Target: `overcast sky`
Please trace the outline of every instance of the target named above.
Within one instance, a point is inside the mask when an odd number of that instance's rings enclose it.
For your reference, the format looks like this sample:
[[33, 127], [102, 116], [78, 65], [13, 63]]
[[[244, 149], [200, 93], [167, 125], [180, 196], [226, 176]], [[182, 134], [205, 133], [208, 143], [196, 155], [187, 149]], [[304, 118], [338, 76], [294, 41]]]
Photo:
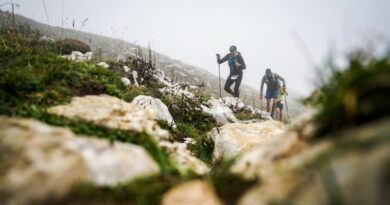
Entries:
[[[48, 20], [41, 0], [13, 0], [21, 4], [18, 13], [42, 22], [61, 27], [62, 18], [66, 27], [71, 28], [72, 19], [76, 19], [76, 28], [81, 28], [81, 21], [90, 18], [81, 30], [119, 38], [145, 46], [150, 42], [155, 50], [171, 57], [207, 70], [218, 75], [218, 69], [215, 58], [215, 53], [226, 54], [230, 45], [236, 45], [246, 61], [247, 67], [244, 73], [244, 83], [259, 89], [260, 79], [267, 67], [286, 78], [288, 87], [302, 94], [308, 94], [313, 87], [313, 82], [315, 74], [312, 64], [321, 65], [330, 49], [337, 54], [341, 54], [352, 48], [362, 44], [368, 39], [379, 38], [389, 40], [390, 32], [390, 0], [382, 0], [271, 0], [141, 0], [45, 0], [48, 13]], [[223, 77], [228, 76], [228, 67], [225, 63], [221, 68]], [[0, 4], [9, 1], [1, 0]]]

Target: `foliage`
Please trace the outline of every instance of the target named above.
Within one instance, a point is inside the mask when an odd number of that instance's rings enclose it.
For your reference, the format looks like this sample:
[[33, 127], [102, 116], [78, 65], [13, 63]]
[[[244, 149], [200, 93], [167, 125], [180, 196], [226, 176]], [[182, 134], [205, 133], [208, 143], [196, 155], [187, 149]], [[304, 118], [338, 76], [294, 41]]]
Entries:
[[208, 99], [203, 96], [197, 96], [192, 99], [184, 96], [180, 97], [171, 97], [169, 100], [165, 95], [165, 98], [163, 97], [162, 101], [167, 104], [170, 112], [174, 119], [174, 120], [177, 125], [177, 129], [173, 129], [166, 125], [166, 123], [160, 122], [160, 124], [163, 128], [168, 129], [176, 141], [184, 142], [187, 139], [191, 139], [195, 142], [188, 144], [189, 150], [198, 158], [206, 163], [210, 165], [212, 160], [212, 152], [214, 148], [214, 143], [207, 137], [207, 133], [216, 125], [213, 118], [203, 113], [200, 106], [203, 103]]
[[[168, 107], [177, 125], [177, 129], [173, 130], [161, 121], [160, 124], [170, 130], [175, 140], [182, 141], [188, 138], [194, 139], [195, 143], [188, 146], [194, 155], [211, 165], [212, 154], [214, 143], [208, 140], [206, 133], [215, 127], [214, 120], [201, 112], [200, 105], [208, 99], [204, 96], [198, 96], [193, 99], [182, 97], [170, 97], [159, 92], [160, 85], [152, 80], [145, 80], [145, 86], [126, 88], [120, 80], [121, 75], [116, 71], [99, 67], [85, 62], [72, 62], [57, 56], [57, 46], [50, 42], [40, 41], [40, 34], [24, 28], [19, 30], [0, 30], [0, 87], [0, 114], [4, 115], [34, 118], [52, 125], [66, 127], [78, 134], [108, 139], [113, 142], [117, 141], [138, 144], [144, 147], [160, 166], [162, 174], [152, 177], [144, 178], [112, 187], [99, 187], [89, 184], [82, 184], [77, 187], [61, 201], [47, 201], [48, 204], [105, 204], [109, 203], [126, 204], [159, 204], [163, 193], [177, 184], [193, 178], [191, 175], [181, 176], [168, 156], [148, 134], [127, 131], [102, 127], [79, 119], [71, 119], [49, 114], [45, 111], [49, 107], [69, 102], [72, 96], [107, 94], [118, 97], [129, 102], [139, 95], [147, 95], [161, 99]], [[215, 187], [219, 195], [227, 202], [237, 200], [239, 195], [248, 188], [251, 184], [238, 176], [227, 173], [228, 168], [224, 165], [220, 165], [208, 178]], [[229, 183], [236, 187], [235, 189], [226, 189]]]
[[68, 127], [76, 133], [81, 134], [107, 138], [112, 141], [116, 141], [129, 142], [142, 145], [159, 164], [163, 174], [177, 173], [176, 169], [166, 153], [162, 151], [155, 141], [151, 137], [145, 133], [134, 133], [126, 131], [105, 128], [79, 120], [73, 120], [53, 115], [47, 114], [46, 109], [51, 106], [69, 102], [72, 96], [76, 96], [104, 94], [120, 97], [132, 95], [132, 90], [127, 89], [122, 83], [118, 74], [110, 70], [85, 63], [70, 62], [57, 56], [53, 53], [48, 51], [44, 52], [40, 48], [33, 45], [30, 40], [22, 38], [22, 34], [13, 44], [9, 43], [10, 33], [2, 31], [1, 33], [6, 46], [0, 46], [0, 53], [4, 54], [1, 60], [0, 77], [0, 114], [11, 116], [31, 117], [53, 125]]
[[381, 57], [373, 56], [366, 52], [360, 51], [352, 54], [349, 58], [349, 64], [347, 68], [343, 69], [333, 68], [333, 72], [330, 78], [306, 100], [306, 103], [315, 107], [319, 110], [314, 119], [318, 126], [316, 136], [322, 137], [329, 133], [335, 132], [344, 128], [356, 126], [378, 119], [386, 117], [390, 115], [390, 111], [388, 101], [390, 98], [390, 53]]

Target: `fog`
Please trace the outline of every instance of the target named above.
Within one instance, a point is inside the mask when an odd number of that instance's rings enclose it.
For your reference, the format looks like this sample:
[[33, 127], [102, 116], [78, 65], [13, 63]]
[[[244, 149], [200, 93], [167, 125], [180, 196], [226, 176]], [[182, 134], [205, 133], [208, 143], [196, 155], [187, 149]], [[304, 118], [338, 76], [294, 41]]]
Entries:
[[[73, 18], [75, 22], [75, 29], [122, 39], [145, 46], [150, 42], [153, 49], [168, 56], [207, 70], [218, 75], [218, 68], [215, 57], [216, 53], [226, 54], [230, 45], [236, 45], [246, 61], [247, 67], [244, 73], [243, 83], [259, 89], [261, 76], [268, 67], [286, 79], [288, 88], [293, 90], [302, 95], [307, 95], [314, 88], [314, 82], [317, 78], [314, 67], [322, 65], [329, 51], [337, 56], [341, 56], [353, 48], [373, 39], [380, 39], [389, 40], [390, 32], [390, 0], [349, 0], [337, 1], [299, 0], [291, 1], [275, 0], [271, 1], [259, 0], [234, 1], [230, 0], [137, 0], [113, 0], [109, 1], [99, 0], [13, 0], [20, 4], [17, 13], [51, 25], [72, 28]], [[221, 73], [225, 78], [228, 74], [228, 67], [225, 63], [221, 68]], [[47, 17], [44, 8], [43, 1], [46, 5]], [[80, 23], [87, 18], [84, 26]], [[8, 9], [4, 6], [0, 9]]]

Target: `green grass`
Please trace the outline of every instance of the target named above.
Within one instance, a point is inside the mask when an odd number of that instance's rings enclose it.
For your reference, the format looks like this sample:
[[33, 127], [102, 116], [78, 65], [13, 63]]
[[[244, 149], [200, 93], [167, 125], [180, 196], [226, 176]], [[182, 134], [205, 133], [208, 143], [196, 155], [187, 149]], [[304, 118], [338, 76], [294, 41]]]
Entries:
[[[192, 153], [200, 159], [210, 165], [212, 160], [213, 142], [207, 140], [206, 133], [215, 127], [214, 120], [200, 111], [200, 104], [208, 99], [204, 96], [197, 96], [194, 100], [183, 97], [175, 97], [171, 98], [158, 92], [160, 85], [156, 82], [148, 81], [145, 87], [125, 87], [120, 80], [120, 74], [112, 70], [98, 67], [91, 63], [81, 62], [72, 62], [59, 57], [55, 45], [51, 43], [38, 41], [40, 34], [24, 28], [19, 30], [0, 30], [0, 83], [0, 115], [33, 118], [51, 125], [69, 128], [75, 133], [91, 137], [96, 137], [121, 142], [137, 144], [143, 146], [159, 165], [162, 173], [156, 176], [140, 179], [113, 187], [99, 187], [89, 184], [80, 184], [62, 200], [52, 199], [45, 203], [50, 204], [159, 204], [163, 193], [177, 184], [198, 177], [192, 174], [181, 175], [169, 157], [157, 144], [152, 137], [143, 132], [139, 133], [128, 131], [103, 127], [80, 119], [71, 119], [46, 113], [47, 108], [61, 104], [69, 103], [73, 96], [78, 96], [104, 94], [115, 96], [129, 102], [139, 95], [147, 95], [161, 99], [168, 107], [177, 125], [178, 130], [170, 130], [175, 140], [182, 141], [186, 138], [193, 138], [196, 144], [188, 146]], [[211, 181], [220, 197], [226, 202], [234, 201], [253, 183], [244, 181], [241, 177], [227, 173], [228, 167], [222, 164], [215, 169], [206, 179]], [[163, 128], [170, 129], [164, 123], [160, 122]], [[234, 188], [228, 188], [233, 184]]]
[[318, 112], [314, 118], [314, 120], [319, 127], [315, 135], [319, 138], [326, 136], [333, 136], [327, 134], [337, 132], [346, 128], [354, 127], [379, 119], [386, 117], [390, 115], [389, 103], [390, 95], [390, 54], [388, 53], [382, 56], [372, 56], [371, 54], [363, 52], [357, 52], [349, 57], [349, 65], [345, 68], [334, 68], [330, 78], [313, 93], [310, 97], [306, 99], [306, 103], [317, 108]]

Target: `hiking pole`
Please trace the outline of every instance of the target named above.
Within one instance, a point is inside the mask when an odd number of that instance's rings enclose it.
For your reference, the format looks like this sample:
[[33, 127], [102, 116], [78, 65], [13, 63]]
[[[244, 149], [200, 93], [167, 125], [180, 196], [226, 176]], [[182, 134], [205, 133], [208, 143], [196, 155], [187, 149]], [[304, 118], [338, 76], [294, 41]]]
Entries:
[[284, 94], [284, 98], [286, 106], [286, 111], [288, 119], [290, 120], [290, 117], [288, 112], [288, 108], [287, 101], [286, 94]]
[[220, 98], [222, 98], [221, 91], [221, 83], [220, 70], [220, 64], [218, 63], [219, 77], [219, 92]]

